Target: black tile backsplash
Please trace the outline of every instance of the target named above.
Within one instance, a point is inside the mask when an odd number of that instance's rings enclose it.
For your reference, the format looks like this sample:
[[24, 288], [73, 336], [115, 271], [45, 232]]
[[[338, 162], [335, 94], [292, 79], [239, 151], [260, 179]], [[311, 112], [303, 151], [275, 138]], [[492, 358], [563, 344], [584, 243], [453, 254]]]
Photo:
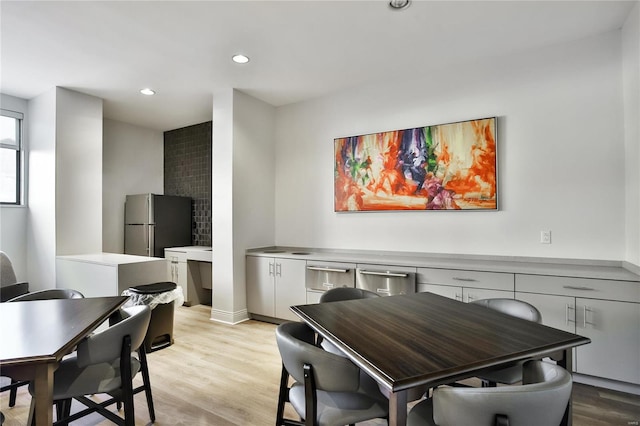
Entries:
[[192, 198], [193, 227], [192, 232], [192, 244], [199, 246], [212, 246], [212, 188], [211, 184], [212, 160], [212, 122], [203, 123], [169, 131], [164, 133], [164, 191], [166, 195], [188, 196]]

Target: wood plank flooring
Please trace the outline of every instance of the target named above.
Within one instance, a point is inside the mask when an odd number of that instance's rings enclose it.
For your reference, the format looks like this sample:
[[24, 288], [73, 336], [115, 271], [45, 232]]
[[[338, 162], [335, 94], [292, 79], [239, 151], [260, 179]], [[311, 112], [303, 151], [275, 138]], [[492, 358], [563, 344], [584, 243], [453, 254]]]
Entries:
[[[209, 320], [210, 306], [176, 307], [173, 345], [148, 355], [157, 420], [154, 425], [165, 426], [234, 425], [253, 426], [274, 425], [281, 362], [275, 342], [274, 325], [256, 321], [250, 321], [233, 326], [216, 323]], [[573, 421], [574, 426], [621, 426], [638, 425], [640, 421], [640, 396], [632, 395], [584, 385], [575, 384], [573, 397], [574, 405]], [[0, 394], [0, 409], [6, 417], [4, 426], [17, 426], [26, 424], [30, 397], [24, 386], [19, 392], [17, 404], [12, 408], [8, 408], [8, 392]], [[137, 394], [136, 399], [136, 425], [150, 425], [144, 394]], [[85, 426], [112, 424], [98, 415], [92, 415], [71, 424]], [[374, 421], [360, 424], [364, 426], [385, 425], [385, 421]], [[288, 416], [294, 417], [293, 411], [287, 410]]]

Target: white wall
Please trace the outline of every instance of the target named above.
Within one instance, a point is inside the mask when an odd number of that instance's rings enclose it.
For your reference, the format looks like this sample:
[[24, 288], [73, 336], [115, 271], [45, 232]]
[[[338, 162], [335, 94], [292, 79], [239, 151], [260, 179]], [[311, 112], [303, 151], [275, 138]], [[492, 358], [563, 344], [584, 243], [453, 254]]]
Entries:
[[29, 101], [28, 110], [30, 120], [28, 128], [29, 136], [29, 181], [28, 204], [27, 239], [27, 252], [28, 278], [31, 290], [35, 290], [55, 287], [56, 228], [55, 223], [56, 181], [55, 177], [56, 157], [55, 149], [56, 105], [56, 89], [54, 88]]
[[213, 93], [213, 208], [213, 286], [212, 319], [224, 322], [235, 323], [247, 318], [245, 290], [245, 252], [247, 248], [272, 244], [275, 238], [274, 227], [274, 176], [275, 172], [274, 147], [275, 108], [240, 92], [230, 89]]
[[625, 165], [626, 175], [626, 192], [625, 197], [626, 203], [626, 260], [640, 267], [640, 117], [640, 3], [637, 3], [627, 19], [622, 30], [623, 76], [624, 121], [626, 161]]
[[[0, 250], [5, 252], [10, 258], [19, 281], [27, 280], [27, 266], [26, 262], [27, 250], [26, 234], [27, 218], [27, 210], [26, 206], [8, 206], [2, 205], [0, 208]], [[27, 100], [7, 95], [0, 94], [0, 108], [22, 113], [23, 117], [22, 149], [26, 151], [28, 148], [28, 128], [29, 118], [27, 110], [28, 106]], [[25, 169], [28, 170], [27, 158], [25, 160]]]
[[102, 201], [102, 99], [61, 88], [54, 88], [28, 102], [29, 124], [29, 184], [27, 234], [27, 260], [30, 289], [35, 290], [55, 287], [55, 256], [60, 255], [101, 251], [102, 241], [101, 221]]
[[234, 195], [233, 199], [234, 265], [234, 311], [246, 310], [245, 265], [245, 253], [248, 248], [268, 245], [275, 240], [275, 205], [274, 180], [275, 172], [275, 108], [265, 103], [240, 92], [234, 90], [233, 167], [233, 179]]
[[[429, 73], [423, 79], [412, 81], [398, 80], [359, 88], [309, 102], [278, 108], [277, 115], [276, 182], [276, 243], [280, 245], [474, 254], [578, 258], [624, 259], [625, 247], [624, 225], [625, 203], [624, 149], [621, 62], [621, 34], [617, 31], [594, 38], [506, 57], [496, 58]], [[498, 135], [499, 211], [335, 213], [333, 209], [333, 139], [338, 137], [485, 117], [499, 116]], [[552, 245], [541, 245], [540, 230], [552, 230]]]
[[56, 88], [56, 169], [55, 173], [56, 221], [56, 255], [62, 255], [100, 252], [102, 248], [102, 136], [103, 112], [102, 99], [63, 88]]
[[102, 211], [102, 251], [114, 253], [124, 253], [124, 202], [127, 194], [151, 193], [164, 194], [164, 137], [161, 131], [153, 130], [117, 121], [105, 119], [103, 127], [103, 166]]
[[233, 240], [233, 113], [233, 89], [215, 91], [213, 95], [212, 138], [212, 235], [216, 236], [212, 240], [212, 250], [213, 254], [212, 273], [213, 290], [212, 295], [212, 318], [219, 321], [233, 323], [234, 301], [234, 274], [233, 259], [234, 255]]

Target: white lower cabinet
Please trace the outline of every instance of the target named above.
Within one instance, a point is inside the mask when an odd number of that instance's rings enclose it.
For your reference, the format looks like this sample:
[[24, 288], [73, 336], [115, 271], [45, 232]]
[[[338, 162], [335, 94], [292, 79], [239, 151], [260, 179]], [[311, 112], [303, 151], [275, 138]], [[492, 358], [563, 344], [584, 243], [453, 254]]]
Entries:
[[305, 271], [306, 264], [305, 260], [251, 256], [246, 256], [247, 308], [249, 313], [273, 318], [297, 321], [298, 317], [290, 311], [289, 306], [306, 304]]
[[464, 302], [470, 302], [475, 300], [491, 298], [514, 298], [514, 274], [508, 273], [499, 273], [476, 271], [455, 270], [428, 268], [418, 268], [417, 273], [417, 292], [430, 292]]
[[614, 301], [584, 299], [576, 298], [577, 329], [576, 333], [593, 340], [590, 344], [577, 348], [576, 365], [576, 371], [579, 373], [633, 383], [640, 384], [640, 304]]
[[540, 294], [535, 294], [516, 292], [515, 298], [529, 303], [537, 308], [541, 314], [543, 324], [554, 328], [573, 333], [575, 333], [575, 297]]
[[462, 287], [443, 285], [431, 284], [417, 283], [417, 292], [429, 292], [433, 293], [456, 300], [463, 301], [463, 291]]
[[417, 292], [430, 292], [444, 296], [453, 299], [465, 302], [471, 302], [475, 300], [494, 298], [514, 298], [514, 292], [512, 291], [486, 289], [470, 288], [454, 286], [430, 284], [423, 284], [419, 283], [417, 286]]
[[[634, 285], [627, 285], [623, 282], [600, 280], [583, 280], [578, 283], [567, 282], [567, 278], [516, 275], [516, 290], [526, 290], [526, 292], [516, 291], [516, 298], [529, 302], [541, 311], [543, 324], [590, 338], [592, 343], [575, 348], [574, 370], [578, 373], [640, 385], [640, 301]], [[605, 296], [623, 300], [607, 300], [596, 298]], [[553, 294], [532, 293], [537, 290]], [[586, 293], [595, 298], [581, 297]]]
[[169, 251], [165, 250], [165, 257], [168, 261], [170, 280], [182, 288], [183, 292], [184, 300], [185, 305], [190, 306], [191, 304], [191, 295], [189, 292], [187, 278], [187, 262], [184, 253]]

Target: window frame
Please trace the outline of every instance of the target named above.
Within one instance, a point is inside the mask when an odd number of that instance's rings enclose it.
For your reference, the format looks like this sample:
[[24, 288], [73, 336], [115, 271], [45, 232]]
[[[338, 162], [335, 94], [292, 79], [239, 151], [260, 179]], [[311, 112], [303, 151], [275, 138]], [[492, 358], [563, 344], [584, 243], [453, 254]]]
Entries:
[[0, 205], [5, 206], [19, 206], [23, 205], [24, 182], [23, 183], [24, 167], [23, 131], [24, 114], [20, 112], [0, 108], [0, 116], [13, 118], [17, 120], [16, 133], [16, 142], [15, 146], [11, 145], [7, 145], [0, 143], [0, 148], [15, 150], [16, 172], [15, 202], [4, 201], [0, 200]]

